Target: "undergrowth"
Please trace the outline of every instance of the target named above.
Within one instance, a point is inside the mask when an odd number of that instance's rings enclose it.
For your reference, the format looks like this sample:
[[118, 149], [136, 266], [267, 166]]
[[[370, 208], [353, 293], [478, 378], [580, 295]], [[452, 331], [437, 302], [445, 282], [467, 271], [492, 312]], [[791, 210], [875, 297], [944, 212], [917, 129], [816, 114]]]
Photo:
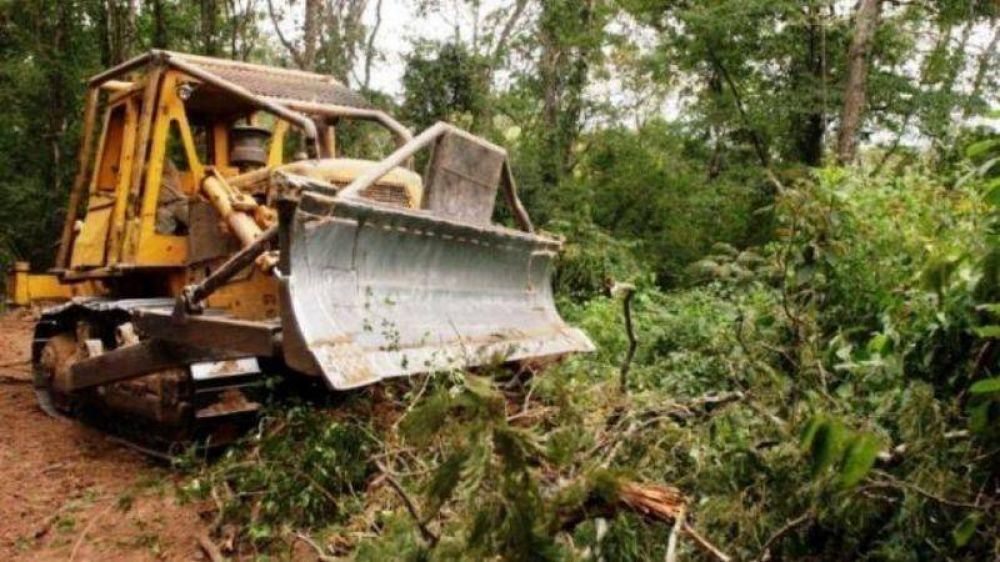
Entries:
[[[633, 304], [639, 347], [624, 392], [618, 389], [619, 366], [627, 346], [619, 299], [597, 295], [601, 279], [584, 271], [566, 272], [561, 307], [566, 319], [589, 333], [597, 352], [572, 358], [538, 376], [507, 371], [439, 374], [405, 380], [360, 392], [335, 411], [304, 405], [274, 407], [251, 436], [217, 462], [193, 466], [186, 494], [217, 507], [216, 534], [235, 534], [234, 549], [282, 558], [298, 548], [317, 548], [326, 556], [357, 560], [662, 560], [676, 531], [670, 519], [650, 517], [627, 507], [623, 492], [630, 483], [673, 486], [683, 495], [686, 525], [735, 559], [926, 560], [986, 560], [1000, 557], [1000, 501], [998, 491], [1000, 392], [996, 350], [997, 264], [995, 144], [973, 153], [962, 180], [950, 186], [920, 171], [890, 178], [830, 168], [781, 186], [768, 213], [777, 230], [767, 245], [740, 249], [719, 244], [687, 274], [701, 281], [685, 289], [662, 292], [645, 275], [632, 279], [640, 288]], [[634, 267], [605, 244], [591, 254], [581, 245], [570, 258], [609, 270]], [[691, 534], [680, 534], [680, 559], [715, 559]]]

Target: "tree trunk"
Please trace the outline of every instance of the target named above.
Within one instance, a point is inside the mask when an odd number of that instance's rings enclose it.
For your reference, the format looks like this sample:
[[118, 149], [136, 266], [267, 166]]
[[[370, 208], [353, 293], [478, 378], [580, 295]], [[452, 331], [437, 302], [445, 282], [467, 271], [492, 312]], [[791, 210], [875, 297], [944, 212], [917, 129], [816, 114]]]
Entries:
[[863, 118], [866, 102], [866, 86], [870, 65], [870, 55], [873, 37], [877, 28], [881, 4], [881, 0], [862, 0], [855, 15], [854, 33], [848, 54], [847, 67], [847, 77], [844, 92], [844, 101], [837, 147], [837, 159], [842, 165], [853, 161], [857, 148], [857, 135]]
[[122, 62], [130, 57], [134, 49], [136, 37], [136, 0], [108, 0], [102, 4], [102, 17], [100, 22], [104, 31], [104, 35], [101, 39], [101, 48], [102, 58], [107, 66], [112, 66]]
[[965, 120], [972, 116], [981, 95], [986, 78], [989, 71], [995, 63], [997, 47], [1000, 42], [1000, 27], [993, 21], [993, 28], [994, 32], [992, 38], [977, 59], [976, 73], [973, 82], [970, 94], [963, 107], [962, 119]]
[[112, 50], [109, 13], [110, 7], [106, 3], [102, 2], [95, 6], [96, 15], [94, 13], [98, 35], [98, 41], [101, 64], [104, 69], [113, 66], [112, 59]]
[[[809, 166], [818, 166], [822, 165], [823, 147], [826, 121], [822, 86], [825, 82], [824, 45], [822, 24], [817, 7], [811, 5], [809, 9], [809, 24], [804, 27], [806, 46], [804, 59], [797, 71], [799, 83], [805, 82], [806, 86], [808, 109], [794, 116], [792, 135], [795, 139], [796, 159]], [[815, 89], [816, 83], [820, 85], [820, 92]]]
[[[62, 155], [61, 146], [67, 125], [68, 114], [71, 109], [68, 104], [66, 81], [63, 74], [58, 67], [52, 67], [47, 74], [49, 89], [51, 96], [48, 132], [51, 150], [51, 166], [49, 170], [54, 192], [60, 192], [62, 188]], [[67, 2], [60, 2], [56, 10], [56, 23], [52, 37], [51, 52], [51, 60], [59, 60], [66, 56], [70, 42], [71, 28], [71, 8]]]
[[547, 157], [542, 158], [542, 180], [546, 185], [555, 187], [560, 178], [559, 167], [555, 160], [556, 154], [560, 153], [558, 132], [561, 84], [561, 74], [560, 70], [564, 57], [554, 33], [543, 28], [542, 37], [543, 47], [539, 67], [541, 76], [543, 137]]
[[153, 48], [165, 49], [169, 48], [169, 41], [166, 22], [166, 13], [163, 4], [163, 0], [152, 0], [152, 13], [154, 22], [153, 39]]
[[[543, 4], [541, 30], [542, 54], [540, 66], [543, 101], [543, 137], [547, 155], [543, 162], [542, 179], [545, 184], [555, 186], [573, 167], [573, 147], [579, 135], [584, 107], [584, 94], [593, 58], [600, 52], [601, 42], [588, 39], [595, 33], [603, 33], [603, 23], [599, 20], [594, 0], [567, 2], [561, 5], [556, 2]], [[573, 22], [564, 22], [566, 11], [572, 14]], [[568, 33], [564, 28], [566, 24], [576, 33]], [[543, 13], [551, 8], [550, 14]]]
[[377, 53], [375, 47], [374, 42], [382, 22], [382, 0], [377, 0], [375, 10], [375, 22], [369, 34], [365, 48], [365, 56], [363, 80], [361, 87], [363, 91], [368, 91], [370, 86], [372, 66]]
[[303, 44], [301, 50], [301, 58], [300, 65], [303, 70], [313, 70], [315, 67], [316, 57], [320, 32], [320, 27], [322, 12], [322, 0], [306, 0], [303, 27]]
[[218, 8], [216, 0], [200, 0], [200, 10], [202, 42], [202, 46], [203, 54], [211, 56], [218, 56], [219, 52], [217, 33], [217, 24]]
[[241, 10], [242, 5], [235, 0], [227, 0], [224, 5], [229, 23], [229, 54], [232, 59], [246, 61], [253, 48], [253, 33], [256, 29], [256, 25], [250, 26], [255, 17], [254, 0], [249, 0], [245, 8]]

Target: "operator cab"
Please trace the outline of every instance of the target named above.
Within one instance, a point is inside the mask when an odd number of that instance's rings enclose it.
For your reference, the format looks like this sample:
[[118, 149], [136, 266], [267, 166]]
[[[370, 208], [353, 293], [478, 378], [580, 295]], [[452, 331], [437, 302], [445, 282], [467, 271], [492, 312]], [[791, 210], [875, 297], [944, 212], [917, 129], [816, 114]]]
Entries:
[[[103, 128], [97, 140], [83, 213], [62, 236], [67, 255], [59, 260], [68, 278], [98, 278], [146, 268], [187, 267], [198, 261], [197, 220], [205, 218], [206, 194], [202, 192], [206, 178], [215, 177], [231, 186], [233, 202], [238, 207], [252, 200], [261, 206], [273, 206], [275, 194], [270, 178], [277, 171], [304, 176], [327, 184], [336, 192], [375, 165], [382, 156], [411, 138], [407, 130], [382, 112], [369, 108], [363, 99], [329, 77], [201, 57], [170, 55], [169, 60], [183, 61], [177, 65], [158, 65], [152, 57], [144, 72], [130, 76], [130, 81], [95, 78], [87, 101], [103, 114]], [[420, 176], [406, 168], [396, 168], [361, 194], [381, 204], [420, 208], [423, 188]], [[315, 131], [315, 142], [309, 142], [303, 123]], [[240, 88], [253, 92], [253, 97], [240, 96]], [[343, 148], [337, 135], [345, 130]]]

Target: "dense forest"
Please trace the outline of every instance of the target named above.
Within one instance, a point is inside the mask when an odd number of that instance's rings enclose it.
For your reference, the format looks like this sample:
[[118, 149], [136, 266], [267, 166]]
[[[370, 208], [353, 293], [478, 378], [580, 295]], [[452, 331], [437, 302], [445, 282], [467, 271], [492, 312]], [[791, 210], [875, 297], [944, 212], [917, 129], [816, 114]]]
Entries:
[[[1000, 6], [992, 0], [178, 0], [2, 0], [0, 18], [0, 265], [27, 259], [40, 268], [50, 264], [76, 159], [84, 78], [152, 47], [307, 69], [333, 75], [418, 130], [444, 119], [508, 147], [526, 206], [539, 226], [567, 239], [555, 282], [561, 313], [591, 336], [599, 349], [539, 372], [435, 373], [333, 398], [330, 405], [278, 399], [245, 441], [209, 463], [193, 454], [178, 465], [186, 475], [178, 495], [215, 502], [215, 529], [237, 558], [285, 559], [293, 543], [306, 540], [323, 560], [1000, 560], [1000, 136], [997, 132]], [[400, 92], [377, 91], [371, 77], [389, 61], [377, 40], [387, 14], [404, 6], [417, 17], [454, 27], [446, 37], [415, 37], [400, 67]], [[669, 517], [658, 517], [633, 496], [653, 493], [680, 498]]]

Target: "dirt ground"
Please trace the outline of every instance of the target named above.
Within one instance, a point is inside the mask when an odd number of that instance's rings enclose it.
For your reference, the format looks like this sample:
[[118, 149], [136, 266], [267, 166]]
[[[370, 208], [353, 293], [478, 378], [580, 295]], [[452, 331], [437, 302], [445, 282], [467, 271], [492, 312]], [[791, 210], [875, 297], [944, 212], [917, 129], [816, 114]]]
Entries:
[[206, 529], [195, 505], [179, 505], [174, 493], [176, 478], [168, 469], [76, 422], [50, 418], [37, 408], [30, 382], [29, 355], [33, 317], [27, 310], [0, 314], [0, 560], [63, 561], [138, 561], [155, 560], [178, 561], [207, 560], [196, 539]]

